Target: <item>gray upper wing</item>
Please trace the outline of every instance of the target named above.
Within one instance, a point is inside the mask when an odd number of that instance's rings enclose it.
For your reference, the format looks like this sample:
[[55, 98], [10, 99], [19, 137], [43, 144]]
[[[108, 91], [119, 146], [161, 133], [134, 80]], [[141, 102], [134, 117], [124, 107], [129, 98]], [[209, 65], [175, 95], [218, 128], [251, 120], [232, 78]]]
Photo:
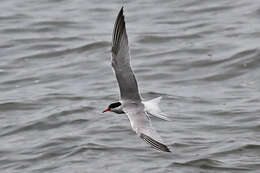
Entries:
[[124, 17], [123, 12], [123, 7], [122, 7], [118, 15], [114, 26], [112, 42], [112, 66], [114, 70], [119, 86], [120, 90], [121, 99], [129, 100], [141, 101], [141, 100], [136, 79], [130, 65], [130, 58], [128, 42]]
[[139, 104], [131, 103], [124, 107], [124, 111], [127, 114], [130, 121], [131, 125], [133, 129], [137, 134], [140, 137], [147, 143], [149, 144], [156, 149], [159, 150], [166, 152], [170, 152], [169, 148], [164, 144], [161, 138], [154, 128], [153, 127], [149, 118], [145, 113], [143, 105]]

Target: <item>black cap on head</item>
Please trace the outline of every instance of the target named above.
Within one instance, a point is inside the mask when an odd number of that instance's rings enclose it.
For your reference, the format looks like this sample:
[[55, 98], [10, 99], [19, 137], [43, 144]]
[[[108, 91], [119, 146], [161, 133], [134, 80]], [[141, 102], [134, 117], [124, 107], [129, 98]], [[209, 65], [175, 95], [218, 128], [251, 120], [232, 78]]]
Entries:
[[120, 106], [122, 104], [120, 102], [117, 102], [110, 104], [109, 107], [110, 108], [112, 109]]

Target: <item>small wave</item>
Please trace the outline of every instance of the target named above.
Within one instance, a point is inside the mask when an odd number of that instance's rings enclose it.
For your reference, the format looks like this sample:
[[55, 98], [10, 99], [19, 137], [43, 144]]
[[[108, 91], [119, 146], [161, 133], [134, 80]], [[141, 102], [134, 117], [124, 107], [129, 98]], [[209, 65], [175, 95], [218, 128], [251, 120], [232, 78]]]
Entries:
[[231, 56], [231, 57], [224, 61], [226, 64], [227, 62], [226, 67], [230, 67], [235, 68], [239, 70], [240, 69], [245, 69], [246, 67], [250, 68], [254, 68], [255, 66], [259, 66], [260, 64], [259, 55], [260, 57], [260, 51], [257, 49], [247, 49], [249, 50], [244, 50], [237, 53]]
[[250, 49], [248, 50], [244, 50], [234, 54], [229, 57], [228, 57], [224, 59], [219, 60], [207, 59], [199, 60], [195, 62], [192, 63], [192, 66], [197, 67], [205, 67], [210, 66], [223, 65], [229, 67], [229, 66], [232, 67], [233, 65], [238, 63], [242, 61], [241, 59], [244, 59], [246, 62], [247, 58], [249, 60], [254, 57], [259, 57], [259, 54], [257, 49]]
[[[46, 94], [46, 96], [40, 99], [39, 100], [39, 101], [44, 102], [50, 100], [63, 100], [78, 101], [82, 101], [88, 98], [84, 97], [85, 96], [76, 96], [68, 94], [61, 93], [63, 94], [57, 93], [48, 93], [50, 94]], [[88, 107], [89, 111], [90, 110], [94, 107]]]
[[3, 102], [5, 103], [0, 103], [0, 111], [2, 112], [7, 111], [20, 110], [37, 109], [39, 108], [39, 104], [31, 103], [14, 102]]
[[[3, 132], [0, 136], [7, 136], [9, 135], [22, 133], [28, 131], [43, 131], [55, 128], [58, 128], [63, 126], [72, 125], [86, 124], [89, 120], [85, 119], [76, 119], [64, 121], [53, 121], [53, 119], [55, 119], [59, 116], [71, 114], [75, 113], [75, 109], [74, 111], [63, 111], [59, 113], [55, 113], [48, 117], [46, 117], [40, 120], [34, 121], [19, 125], [13, 126], [8, 126], [8, 129], [6, 126], [7, 132]], [[9, 130], [10, 129], [12, 130]]]
[[24, 14], [25, 13], [15, 13], [15, 14], [7, 16], [0, 16], [0, 20], [2, 21], [7, 20], [16, 20], [14, 21], [19, 20], [30, 19], [30, 17], [29, 16]]
[[156, 23], [159, 24], [166, 24], [173, 25], [184, 24], [192, 22], [192, 20], [185, 20], [187, 19], [183, 20], [185, 19], [180, 20], [176, 19], [177, 20], [162, 20], [161, 22], [161, 20]]
[[173, 36], [159, 36], [149, 35], [142, 37], [144, 38], [139, 39], [139, 42], [142, 43], [160, 43], [167, 42], [178, 39], [192, 39], [201, 38], [201, 36], [196, 34], [185, 34], [187, 35]]
[[39, 42], [37, 43], [49, 43], [50, 41], [53, 42], [61, 42], [72, 41], [81, 40], [81, 38], [77, 37], [69, 36], [71, 37], [43, 37], [27, 38], [22, 38], [13, 40], [14, 42], [19, 43], [27, 43], [27, 44]]
[[176, 166], [185, 166], [197, 167], [205, 169], [222, 170], [227, 170], [242, 171], [249, 170], [249, 169], [241, 167], [231, 167], [223, 166], [224, 162], [219, 161], [215, 159], [203, 158], [199, 159], [189, 161], [182, 163], [174, 163], [169, 166], [169, 167]]
[[75, 24], [75, 22], [71, 21], [60, 21], [57, 20], [53, 21], [42, 21], [35, 23], [33, 23], [33, 26], [52, 26], [67, 27]]
[[243, 152], [244, 153], [246, 151], [250, 151], [254, 152], [258, 150], [260, 151], [260, 145], [256, 144], [247, 144], [236, 148], [224, 151], [218, 152], [213, 154], [214, 156], [218, 156], [221, 155], [221, 156], [229, 154], [234, 154]]
[[[156, 53], [154, 53], [146, 55], [146, 56], [150, 58], [153, 57], [158, 57], [156, 58], [163, 56], [172, 55], [170, 56], [182, 55], [182, 54], [184, 55], [188, 53], [188, 54], [192, 54], [192, 55], [196, 54], [197, 55], [206, 54], [211, 50], [204, 48], [197, 49], [187, 48], [183, 48], [185, 49], [173, 50], [167, 51]], [[170, 59], [168, 61], [170, 62], [168, 62], [169, 64], [172, 60], [173, 64], [177, 59]], [[198, 63], [199, 65], [201, 64], [199, 63]], [[168, 60], [163, 60], [166, 61]]]
[[203, 7], [199, 6], [201, 7], [191, 9], [187, 9], [186, 11], [192, 14], [200, 14], [201, 16], [201, 13], [212, 13], [225, 11], [230, 10], [234, 8], [233, 6], [223, 5], [219, 6], [214, 6], [208, 7], [210, 6]]
[[17, 61], [23, 61], [27, 59], [34, 59], [49, 58], [53, 58], [51, 57], [66, 55], [66, 54], [79, 53], [91, 50], [93, 50], [110, 46], [110, 42], [100, 41], [101, 42], [96, 42], [81, 46], [69, 49], [67, 49], [56, 51], [49, 52], [36, 54], [32, 55], [29, 55], [18, 58], [17, 59], [14, 63], [17, 63]]
[[3, 29], [2, 32], [9, 35], [12, 34], [19, 34], [17, 33], [22, 34], [34, 32], [34, 30], [29, 28], [15, 27], [16, 28], [11, 28]]
[[7, 136], [9, 135], [21, 133], [27, 131], [38, 130], [42, 131], [40, 130], [47, 130], [51, 128], [58, 128], [58, 127], [63, 125], [65, 123], [61, 122], [63, 123], [54, 123], [52, 124], [44, 122], [36, 122], [32, 123], [32, 122], [30, 123], [21, 125], [17, 127], [16, 127], [13, 129], [0, 135], [0, 136], [4, 137], [2, 136]]
[[223, 164], [223, 162], [216, 160], [207, 158], [203, 158], [201, 159], [193, 160], [183, 163], [183, 164], [195, 166], [212, 166], [210, 167], [221, 166], [219, 165]]
[[201, 68], [202, 67], [206, 68], [211, 66], [215, 66], [213, 67], [221, 69], [213, 72], [214, 73], [209, 73], [202, 76], [196, 78], [196, 80], [215, 81], [220, 81], [227, 80], [238, 77], [254, 69], [258, 68], [260, 64], [260, 60], [258, 57], [260, 56], [260, 52], [256, 49], [251, 49], [249, 50], [244, 50], [237, 53], [236, 53], [228, 58], [227, 58], [220, 60], [201, 60], [194, 62], [192, 62], [192, 66]]
[[25, 83], [30, 82], [31, 85], [32, 83], [33, 85], [34, 81], [38, 81], [39, 79], [35, 77], [24, 77], [26, 78], [22, 78], [9, 80], [6, 81], [1, 83], [3, 85], [8, 85], [13, 86], [19, 84], [19, 86]]
[[56, 118], [61, 116], [65, 116], [79, 113], [82, 113], [96, 109], [94, 107], [86, 106], [83, 107], [77, 108], [76, 109], [64, 110], [54, 113], [53, 113], [47, 117], [49, 118], [47, 119], [51, 119]]
[[122, 151], [139, 152], [144, 150], [140, 148], [139, 149], [137, 148], [131, 147], [133, 148], [127, 147], [115, 147], [107, 146], [99, 144], [93, 143], [90, 143], [80, 146], [77, 147], [73, 149], [74, 150], [64, 156], [65, 157], [70, 157], [76, 155], [80, 153], [83, 153], [89, 151], [104, 152], [108, 152], [110, 153], [114, 151], [120, 152], [118, 151]]
[[36, 150], [47, 149], [51, 147], [52, 147], [65, 144], [69, 142], [76, 141], [82, 139], [78, 136], [65, 136], [63, 137], [57, 138], [46, 142], [46, 143], [41, 144], [35, 147]]

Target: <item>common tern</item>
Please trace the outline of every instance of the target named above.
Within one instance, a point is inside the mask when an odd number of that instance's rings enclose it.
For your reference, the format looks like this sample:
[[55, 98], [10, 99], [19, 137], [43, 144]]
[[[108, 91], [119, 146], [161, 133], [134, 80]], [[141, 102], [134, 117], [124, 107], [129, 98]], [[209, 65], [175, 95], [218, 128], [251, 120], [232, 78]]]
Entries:
[[162, 139], [152, 126], [150, 117], [151, 115], [165, 120], [169, 120], [165, 114], [159, 109], [159, 104], [161, 97], [156, 98], [148, 101], [143, 101], [143, 100], [139, 92], [137, 82], [134, 74], [131, 68], [130, 61], [131, 57], [130, 57], [128, 41], [123, 11], [123, 7], [122, 7], [116, 19], [113, 32], [112, 41], [112, 66], [117, 79], [120, 91], [120, 101], [110, 104], [107, 109], [104, 110], [103, 113], [109, 111], [121, 114], [125, 113], [130, 121], [132, 129], [137, 133], [137, 135], [154, 148], [166, 152], [171, 152], [169, 148], [163, 143]]

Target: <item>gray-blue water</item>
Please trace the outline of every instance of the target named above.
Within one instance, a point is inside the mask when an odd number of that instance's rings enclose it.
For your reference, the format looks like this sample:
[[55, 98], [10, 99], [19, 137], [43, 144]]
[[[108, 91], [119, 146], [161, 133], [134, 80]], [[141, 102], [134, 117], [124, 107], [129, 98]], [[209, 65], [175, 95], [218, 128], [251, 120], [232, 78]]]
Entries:
[[135, 135], [126, 116], [110, 113], [102, 114], [103, 109], [118, 98], [118, 86], [110, 65], [110, 54], [113, 25], [118, 12], [122, 4], [121, 0], [106, 1], [96, 0], [91, 1], [81, 0], [70, 1], [66, 0], [2, 0], [0, 6], [0, 173], [24, 172], [29, 173], [77, 173], [110, 172], [190, 173], [259, 172], [260, 167], [260, 3], [256, 0], [221, 0], [217, 1], [195, 0], [170, 0], [158, 1], [154, 0], [130, 1], [125, 2], [126, 25], [129, 39], [133, 66], [143, 97], [149, 99], [159, 96], [163, 96], [161, 107], [174, 121], [168, 122], [153, 119], [153, 124], [171, 149], [172, 153], [159, 152], [151, 148]]

